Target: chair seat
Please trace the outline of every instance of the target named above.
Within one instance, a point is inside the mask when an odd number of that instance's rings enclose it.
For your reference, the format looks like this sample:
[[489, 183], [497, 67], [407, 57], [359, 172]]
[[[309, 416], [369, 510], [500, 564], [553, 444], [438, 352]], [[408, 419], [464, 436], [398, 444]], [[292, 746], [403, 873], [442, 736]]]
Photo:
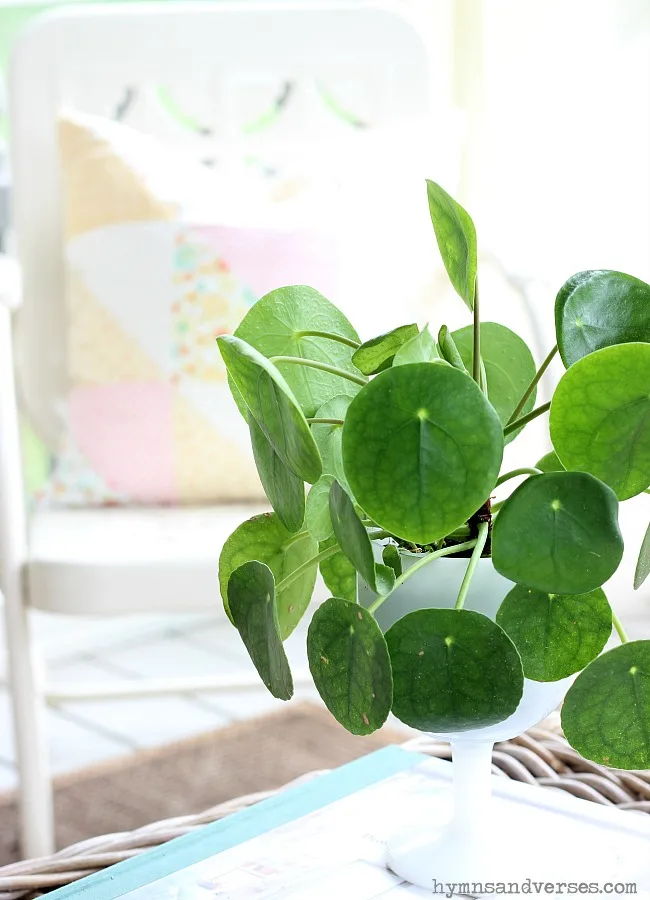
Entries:
[[113, 615], [122, 613], [211, 611], [221, 607], [218, 580], [218, 561], [223, 542], [242, 521], [268, 508], [263, 504], [229, 505], [211, 507], [169, 508], [51, 509], [36, 512], [30, 521], [28, 579], [30, 605], [38, 609], [70, 614]]

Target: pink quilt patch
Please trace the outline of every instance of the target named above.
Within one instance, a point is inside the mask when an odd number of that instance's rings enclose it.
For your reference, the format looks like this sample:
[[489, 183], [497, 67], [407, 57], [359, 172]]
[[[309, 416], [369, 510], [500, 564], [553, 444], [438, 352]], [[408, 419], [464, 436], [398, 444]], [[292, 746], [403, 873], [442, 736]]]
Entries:
[[173, 387], [161, 382], [129, 382], [120, 384], [73, 388], [69, 400], [70, 429], [76, 444], [82, 454], [112, 490], [129, 495], [135, 502], [154, 503], [169, 502], [176, 497], [173, 457], [172, 411]]

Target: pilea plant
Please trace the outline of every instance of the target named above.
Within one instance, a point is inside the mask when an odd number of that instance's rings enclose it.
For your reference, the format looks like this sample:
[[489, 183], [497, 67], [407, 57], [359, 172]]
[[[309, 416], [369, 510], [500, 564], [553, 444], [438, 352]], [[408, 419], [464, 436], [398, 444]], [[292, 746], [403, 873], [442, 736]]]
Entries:
[[[618, 524], [618, 505], [650, 486], [650, 286], [629, 275], [607, 270], [579, 272], [562, 286], [555, 300], [556, 344], [538, 369], [524, 341], [501, 323], [480, 322], [476, 232], [469, 214], [436, 183], [427, 182], [428, 202], [438, 246], [451, 283], [471, 314], [471, 325], [454, 332], [407, 324], [363, 343], [346, 317], [316, 290], [303, 286], [276, 289], [255, 303], [233, 335], [217, 338], [235, 401], [248, 422], [257, 470], [274, 511], [246, 521], [227, 539], [220, 557], [219, 578], [224, 605], [265, 685], [276, 698], [290, 699], [294, 685], [283, 643], [305, 614], [313, 592], [318, 567], [332, 596], [315, 610], [307, 635], [309, 667], [320, 695], [338, 721], [356, 735], [380, 728], [391, 710], [406, 723], [435, 733], [477, 728], [504, 720], [518, 708], [525, 678], [552, 682], [579, 673], [563, 704], [563, 725], [570, 744], [591, 760], [622, 768], [650, 768], [650, 641], [629, 642], [602, 589], [622, 561], [623, 543]], [[467, 557], [467, 571], [454, 609], [429, 608], [408, 614], [383, 633], [373, 615], [421, 568], [443, 556]], [[480, 557], [490, 555], [495, 570], [513, 582], [495, 621], [462, 607]], [[503, 448], [530, 422], [548, 411], [553, 451], [529, 467], [501, 474]], [[566, 369], [550, 402], [535, 406], [537, 385], [557, 352]], [[638, 588], [650, 571], [650, 529], [641, 549], [634, 586]], [[516, 477], [525, 477], [505, 501], [491, 505], [493, 490]], [[359, 578], [377, 595], [367, 609], [357, 603]], [[614, 625], [622, 643], [603, 654]], [[403, 551], [418, 557], [402, 571]]]

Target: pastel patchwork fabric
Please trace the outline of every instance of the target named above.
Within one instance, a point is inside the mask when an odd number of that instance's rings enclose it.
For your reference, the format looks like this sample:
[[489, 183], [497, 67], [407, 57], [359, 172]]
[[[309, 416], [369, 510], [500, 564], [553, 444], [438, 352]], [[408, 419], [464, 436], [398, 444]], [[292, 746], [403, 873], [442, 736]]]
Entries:
[[70, 387], [67, 405], [67, 431], [44, 496], [59, 503], [92, 505], [126, 503], [172, 504], [254, 499], [264, 496], [252, 460], [248, 431], [231, 398], [215, 337], [233, 331], [252, 303], [268, 291], [283, 284], [311, 283], [334, 289], [337, 250], [332, 236], [268, 209], [272, 201], [248, 199], [244, 211], [209, 172], [182, 165], [177, 157], [146, 137], [114, 122], [74, 113], [60, 118], [60, 137], [65, 213]]

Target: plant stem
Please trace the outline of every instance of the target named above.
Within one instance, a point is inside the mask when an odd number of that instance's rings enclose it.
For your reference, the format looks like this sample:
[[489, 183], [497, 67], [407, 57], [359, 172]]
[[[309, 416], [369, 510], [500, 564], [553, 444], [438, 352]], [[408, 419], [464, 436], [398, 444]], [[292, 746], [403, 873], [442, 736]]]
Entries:
[[478, 276], [475, 282], [474, 291], [473, 314], [473, 378], [477, 384], [481, 385], [481, 367], [480, 344], [480, 321]]
[[296, 338], [309, 337], [318, 337], [335, 341], [355, 349], [356, 349], [361, 345], [358, 341], [336, 334], [323, 331], [313, 330], [305, 330], [294, 333]]
[[556, 344], [543, 362], [529, 385], [525, 391], [506, 424], [509, 425], [516, 420], [521, 413], [526, 403], [533, 392], [536, 386], [545, 372], [558, 351], [558, 345]]
[[298, 567], [281, 581], [276, 586], [276, 593], [278, 593], [291, 585], [310, 569], [339, 552], [339, 546], [337, 544], [322, 551]]
[[473, 539], [463, 543], [446, 547], [428, 554], [424, 555], [398, 577], [392, 590], [386, 594], [378, 596], [375, 600], [368, 608], [369, 613], [374, 613], [392, 593], [400, 587], [409, 578], [426, 565], [435, 559], [463, 551], [475, 547], [477, 540]]
[[488, 391], [487, 378], [486, 370], [484, 362], [481, 357], [480, 362], [480, 378], [479, 385], [482, 392], [487, 396]]
[[287, 540], [282, 546], [282, 550], [284, 550], [301, 540], [305, 539], [310, 533], [305, 529], [295, 533], [290, 536]]
[[462, 609], [474, 574], [488, 538], [489, 530], [489, 521], [483, 521], [479, 526], [479, 531], [475, 546], [462, 582], [455, 606], [456, 611]]
[[550, 401], [544, 404], [543, 404], [524, 416], [506, 425], [503, 432], [505, 436], [527, 424], [550, 409], [551, 403]]
[[619, 618], [616, 613], [612, 611], [612, 617], [614, 628], [615, 628], [622, 643], [624, 644], [629, 642], [629, 639], [625, 630]]
[[492, 514], [493, 514], [497, 513], [502, 506], [503, 506], [506, 501], [507, 500], [503, 500], [491, 504], [491, 510]]
[[329, 424], [338, 426], [342, 426], [344, 424], [344, 420], [336, 418], [307, 418], [307, 422], [310, 424]]
[[282, 363], [295, 364], [318, 369], [343, 378], [362, 386], [367, 385], [367, 379], [359, 375], [358, 376], [339, 368], [325, 363], [314, 360], [299, 357], [287, 356], [276, 356], [271, 358], [270, 361], [275, 364]]
[[497, 487], [511, 479], [523, 475], [536, 475], [543, 474], [541, 470], [533, 467], [523, 467], [511, 471], [499, 477], [496, 483], [495, 487]]

